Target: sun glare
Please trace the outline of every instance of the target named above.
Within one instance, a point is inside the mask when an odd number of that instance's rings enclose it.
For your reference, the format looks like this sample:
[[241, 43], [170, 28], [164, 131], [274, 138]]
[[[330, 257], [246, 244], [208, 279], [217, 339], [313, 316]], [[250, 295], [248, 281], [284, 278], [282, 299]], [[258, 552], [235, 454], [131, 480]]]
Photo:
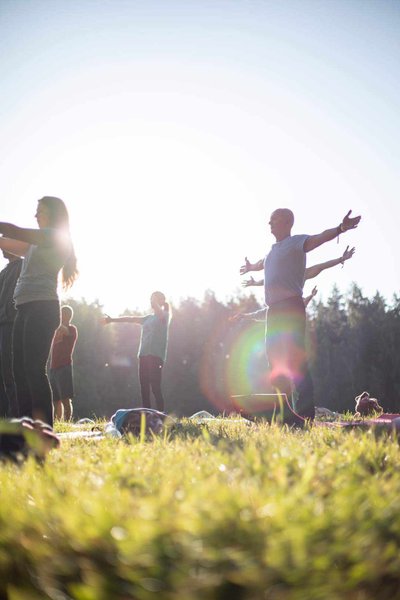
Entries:
[[[137, 131], [135, 136], [99, 138], [90, 144], [82, 144], [60, 157], [54, 159], [49, 168], [55, 181], [64, 181], [66, 197], [80, 197], [79, 209], [73, 211], [71, 217], [73, 234], [80, 265], [82, 287], [78, 282], [74, 294], [80, 289], [93, 298], [101, 298], [105, 305], [115, 308], [148, 306], [148, 297], [153, 289], [162, 289], [168, 296], [176, 299], [189, 295], [202, 296], [204, 290], [218, 283], [210, 267], [217, 254], [224, 260], [224, 236], [230, 236], [228, 221], [235, 222], [239, 217], [234, 207], [239, 206], [245, 193], [238, 173], [233, 172], [227, 155], [231, 153], [220, 140], [211, 140], [199, 132], [188, 131], [169, 125], [160, 132]], [[72, 165], [71, 182], [66, 181], [65, 164]], [[232, 214], [226, 214], [226, 197], [232, 207]], [[221, 279], [226, 275], [221, 261]]]

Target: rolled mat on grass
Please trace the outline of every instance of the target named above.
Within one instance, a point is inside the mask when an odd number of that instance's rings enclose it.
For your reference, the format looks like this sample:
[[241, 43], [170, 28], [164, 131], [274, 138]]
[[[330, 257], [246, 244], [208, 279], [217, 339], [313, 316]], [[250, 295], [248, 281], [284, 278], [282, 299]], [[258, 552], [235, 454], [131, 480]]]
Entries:
[[359, 417], [349, 421], [310, 421], [297, 414], [292, 408], [286, 394], [250, 394], [246, 395], [234, 395], [230, 397], [233, 405], [242, 416], [255, 421], [261, 419], [291, 426], [303, 427], [307, 425], [312, 425], [318, 427], [353, 429], [357, 428], [364, 429], [374, 429], [380, 432], [386, 431], [389, 432], [396, 431], [400, 436], [400, 414], [388, 413], [384, 413], [376, 417]]
[[70, 439], [84, 439], [82, 438], [89, 439], [101, 439], [105, 437], [101, 431], [87, 431], [81, 430], [79, 431], [71, 431], [59, 433], [58, 436], [61, 440]]
[[360, 418], [349, 421], [335, 421], [325, 422], [321, 421], [313, 423], [315, 426], [333, 428], [353, 429], [357, 428], [364, 429], [375, 429], [378, 431], [396, 432], [400, 436], [400, 414], [390, 413], [382, 413], [379, 417], [373, 418]]
[[230, 423], [243, 423], [247, 425], [254, 425], [254, 422], [248, 420], [241, 415], [238, 416], [238, 418], [219, 416], [217, 417], [204, 410], [201, 410], [188, 417], [189, 420], [194, 422], [198, 424], [202, 424], [207, 423], [218, 420], [218, 421], [222, 421]]
[[116, 430], [122, 435], [127, 434], [131, 434], [135, 436], [141, 436], [142, 427], [146, 435], [151, 434], [161, 434], [165, 429], [175, 423], [175, 419], [167, 414], [154, 409], [142, 407], [131, 409], [119, 409], [111, 418], [111, 422]]

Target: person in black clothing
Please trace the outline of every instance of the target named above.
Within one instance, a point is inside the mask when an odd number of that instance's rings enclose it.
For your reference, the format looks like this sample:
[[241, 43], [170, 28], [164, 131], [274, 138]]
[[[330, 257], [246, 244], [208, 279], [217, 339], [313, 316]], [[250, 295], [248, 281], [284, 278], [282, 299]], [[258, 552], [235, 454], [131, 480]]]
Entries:
[[15, 286], [21, 270], [22, 259], [3, 250], [2, 252], [5, 259], [9, 261], [5, 268], [0, 273], [0, 417], [16, 417], [18, 412], [16, 402], [16, 393], [12, 365], [12, 336], [13, 326], [16, 314], [13, 298]]
[[38, 201], [35, 215], [38, 227], [33, 229], [22, 228], [10, 223], [0, 222], [0, 249], [17, 256], [24, 257], [19, 278], [14, 289], [14, 299], [17, 312], [13, 329], [13, 370], [19, 416], [42, 420], [49, 426], [53, 426], [53, 411], [52, 394], [46, 367], [54, 333], [60, 323], [60, 308], [58, 290], [58, 281], [60, 272], [64, 290], [69, 289], [78, 274], [75, 254], [70, 232], [68, 211], [64, 202], [59, 197], [45, 196]]

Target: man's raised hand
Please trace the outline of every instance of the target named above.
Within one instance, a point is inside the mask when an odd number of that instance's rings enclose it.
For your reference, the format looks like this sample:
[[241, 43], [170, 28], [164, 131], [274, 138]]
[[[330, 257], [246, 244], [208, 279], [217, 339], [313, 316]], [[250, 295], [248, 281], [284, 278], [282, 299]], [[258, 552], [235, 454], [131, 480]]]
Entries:
[[242, 285], [243, 287], [247, 287], [256, 286], [257, 284], [253, 277], [254, 276], [250, 276], [250, 278], [246, 280], [242, 281]]
[[250, 271], [251, 271], [251, 264], [248, 259], [249, 258], [245, 257], [245, 264], [240, 267], [240, 275], [243, 275]]
[[342, 221], [341, 225], [341, 229], [343, 232], [357, 227], [361, 219], [361, 216], [353, 217], [350, 216], [352, 212], [352, 210], [350, 210], [345, 216]]
[[342, 258], [341, 260], [343, 265], [344, 261], [351, 259], [354, 254], [355, 250], [355, 247], [349, 249], [349, 246], [347, 246], [342, 256]]

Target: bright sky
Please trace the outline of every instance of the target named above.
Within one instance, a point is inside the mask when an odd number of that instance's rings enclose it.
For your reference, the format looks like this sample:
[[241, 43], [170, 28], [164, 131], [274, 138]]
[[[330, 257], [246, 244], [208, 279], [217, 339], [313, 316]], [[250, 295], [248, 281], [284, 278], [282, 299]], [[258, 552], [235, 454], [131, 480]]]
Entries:
[[[354, 258], [343, 267], [322, 274], [317, 281], [322, 299], [326, 300], [335, 281], [343, 291], [355, 280], [370, 297], [377, 289], [391, 301], [393, 292], [400, 293], [399, 194], [400, 2], [384, 0], [251, 0], [2, 0], [0, 4], [0, 74], [2, 85], [0, 104], [0, 174], [1, 220], [32, 228], [37, 199], [46, 194], [63, 197], [70, 211], [73, 234], [81, 275], [72, 295], [91, 301], [98, 298], [112, 315], [127, 307], [147, 310], [150, 292], [160, 288], [172, 302], [190, 296], [202, 298], [206, 289], [212, 289], [222, 301], [240, 288], [239, 268], [247, 254], [251, 261], [262, 258], [273, 242], [267, 224], [272, 209], [288, 206], [297, 215], [293, 233], [315, 233], [338, 224], [349, 209], [363, 217], [358, 229], [308, 255], [308, 265], [341, 255], [347, 243], [357, 246]], [[262, 288], [255, 288], [256, 295], [262, 300]]]

